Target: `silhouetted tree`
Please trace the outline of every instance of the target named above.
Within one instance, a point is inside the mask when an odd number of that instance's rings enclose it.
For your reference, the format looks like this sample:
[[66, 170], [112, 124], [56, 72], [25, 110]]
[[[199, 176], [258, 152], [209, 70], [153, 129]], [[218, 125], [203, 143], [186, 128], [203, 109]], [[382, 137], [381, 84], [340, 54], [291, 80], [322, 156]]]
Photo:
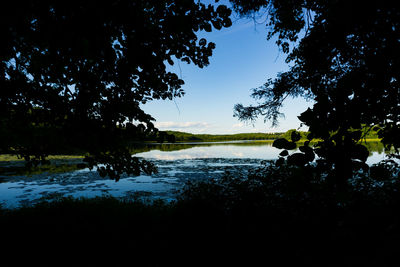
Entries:
[[[321, 158], [320, 163], [333, 167], [336, 186], [346, 187], [346, 180], [354, 169], [369, 168], [365, 163], [369, 151], [359, 143], [363, 140], [363, 127], [378, 129], [378, 134], [387, 149], [394, 148], [397, 153], [400, 146], [400, 85], [400, 10], [393, 1], [298, 0], [284, 1], [273, 0], [267, 1], [253, 1], [231, 0], [236, 11], [244, 16], [253, 15], [260, 10], [266, 10], [269, 16], [267, 25], [269, 29], [268, 40], [277, 35], [277, 44], [287, 56], [286, 62], [292, 65], [289, 71], [279, 74], [277, 78], [268, 80], [263, 86], [254, 90], [252, 96], [261, 102], [257, 105], [246, 107], [240, 104], [235, 105], [235, 115], [242, 120], [251, 120], [258, 116], [263, 116], [276, 124], [283, 101], [288, 97], [296, 97], [301, 96], [315, 101], [313, 107], [308, 109], [299, 116], [303, 124], [309, 127], [309, 139], [321, 139], [314, 150], [308, 147], [308, 143], [301, 148], [302, 153], [297, 153], [288, 156], [288, 160], [300, 165], [305, 164], [314, 159], [314, 152]], [[290, 149], [292, 143], [280, 140], [276, 144], [279, 148]]]
[[85, 1], [17, 0], [3, 3], [0, 12], [0, 153], [13, 153], [21, 155], [30, 163], [44, 161], [47, 155], [64, 151], [89, 152], [90, 156], [86, 159], [90, 166], [100, 163], [106, 163], [100, 173], [116, 177], [124, 171], [137, 174], [142, 170], [150, 173], [155, 167], [130, 156], [126, 141], [138, 140], [149, 134], [158, 132], [151, 122], [155, 120], [141, 109], [140, 105], [154, 99], [171, 99], [184, 95], [181, 87], [184, 82], [175, 74], [167, 70], [167, 64], [173, 65], [177, 61], [192, 63], [201, 68], [209, 64], [208, 59], [216, 45], [197, 38], [196, 32], [203, 30], [209, 32], [214, 28], [219, 29], [232, 25], [229, 16], [231, 11], [225, 6], [206, 5], [192, 0], [175, 1], [171, 0]]

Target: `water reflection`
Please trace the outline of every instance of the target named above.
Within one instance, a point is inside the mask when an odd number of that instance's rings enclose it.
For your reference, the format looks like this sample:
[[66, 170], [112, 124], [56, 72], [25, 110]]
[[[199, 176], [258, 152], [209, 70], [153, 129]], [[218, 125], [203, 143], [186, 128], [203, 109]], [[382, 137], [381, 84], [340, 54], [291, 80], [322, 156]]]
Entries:
[[[166, 160], [191, 159], [200, 158], [198, 159], [211, 158], [242, 158], [255, 159], [272, 160], [277, 159], [281, 150], [277, 149], [272, 146], [272, 141], [237, 141], [235, 142], [203, 143], [186, 143], [164, 144], [146, 144], [136, 149], [136, 156], [149, 159]], [[367, 142], [363, 144], [370, 150], [370, 156], [368, 160], [368, 164], [376, 163], [385, 158], [384, 147], [381, 142]], [[297, 150], [293, 150], [291, 153], [297, 152]]]
[[175, 145], [176, 150], [165, 151], [159, 149], [155, 149], [150, 151], [136, 154], [137, 157], [152, 158], [162, 160], [192, 159], [197, 158], [201, 159], [206, 158], [243, 158], [260, 159], [269, 160], [276, 159], [280, 151], [279, 149], [272, 147], [271, 143], [257, 143], [259, 144], [248, 145], [250, 144], [242, 145], [235, 144], [213, 145], [206, 146], [202, 145], [194, 145], [190, 147], [181, 147], [187, 145]]
[[[7, 207], [13, 207], [23, 204], [29, 205], [43, 198], [47, 198], [53, 195], [81, 197], [79, 196], [91, 197], [109, 194], [118, 197], [129, 196], [133, 194], [142, 194], [156, 198], [173, 199], [176, 190], [180, 188], [188, 179], [207, 179], [221, 177], [226, 170], [232, 173], [239, 172], [244, 172], [257, 165], [263, 160], [273, 160], [277, 158], [280, 150], [272, 147], [272, 142], [248, 142], [194, 143], [166, 144], [143, 144], [135, 150], [137, 156], [151, 160], [159, 167], [159, 173], [149, 176], [144, 175], [137, 177], [124, 176], [119, 182], [100, 177], [96, 172], [85, 169], [60, 173], [49, 173], [9, 176], [0, 174], [0, 201]], [[368, 160], [369, 165], [384, 159], [385, 155], [383, 145], [377, 142], [365, 144], [372, 151]], [[9, 162], [6, 164], [14, 164]]]

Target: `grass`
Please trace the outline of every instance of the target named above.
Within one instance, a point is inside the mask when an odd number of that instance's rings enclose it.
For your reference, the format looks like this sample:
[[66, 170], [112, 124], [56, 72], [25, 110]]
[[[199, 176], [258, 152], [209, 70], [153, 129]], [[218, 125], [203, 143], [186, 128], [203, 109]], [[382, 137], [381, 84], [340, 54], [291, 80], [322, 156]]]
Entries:
[[[99, 197], [91, 199], [62, 198], [14, 210], [0, 209], [0, 227], [7, 230], [2, 233], [2, 243], [7, 244], [2, 251], [2, 261], [12, 260], [15, 267], [25, 260], [29, 261], [29, 265], [54, 266], [61, 262], [70, 266], [357, 266], [394, 266], [386, 263], [397, 259], [399, 231], [398, 213], [392, 212], [397, 208], [376, 209], [367, 208], [338, 214], [332, 211], [317, 212], [298, 209], [292, 214], [290, 206], [276, 210], [267, 208], [261, 210], [255, 206], [250, 209], [241, 210], [238, 205], [233, 212], [221, 208], [216, 202], [201, 198], [170, 203], [159, 200], [152, 202], [143, 202], [132, 199], [122, 200], [111, 197]], [[16, 248], [23, 257], [12, 257], [12, 251]]]
[[83, 166], [76, 164], [60, 164], [54, 165], [50, 164], [48, 165], [41, 165], [36, 167], [26, 168], [23, 166], [0, 166], [0, 175], [15, 176], [19, 176], [21, 175], [28, 176], [45, 173], [52, 174], [70, 172], [84, 168]]
[[[48, 158], [50, 160], [60, 160], [77, 159], [84, 158], [84, 156], [82, 155], [49, 155]], [[0, 162], [19, 161], [24, 161], [24, 159], [22, 158], [17, 157], [16, 155], [6, 154], [0, 154]]]
[[0, 157], [0, 175], [12, 176], [19, 175], [32, 175], [46, 173], [52, 174], [56, 173], [60, 173], [69, 172], [84, 168], [84, 166], [80, 164], [84, 156], [74, 155], [52, 155], [47, 158], [50, 160], [50, 164], [39, 165], [35, 167], [27, 168], [24, 163], [24, 159], [19, 158], [15, 155], [6, 154], [2, 154]]
[[[227, 176], [222, 179], [188, 184], [173, 203], [160, 200], [142, 201], [135, 197], [119, 199], [110, 196], [77, 199], [56, 197], [34, 205], [13, 209], [0, 209], [0, 226], [3, 230], [2, 241], [6, 245], [2, 252], [2, 262], [12, 260], [14, 266], [21, 265], [23, 260], [28, 260], [30, 265], [57, 266], [59, 262], [71, 266], [266, 266], [400, 266], [398, 255], [400, 247], [400, 199], [397, 192], [400, 187], [397, 177], [390, 172], [385, 177], [384, 172], [375, 172], [382, 187], [374, 186], [375, 176], [357, 176], [357, 181], [341, 196], [316, 168], [278, 167], [266, 164], [243, 176]], [[12, 257], [11, 253], [17, 248], [22, 257]]]

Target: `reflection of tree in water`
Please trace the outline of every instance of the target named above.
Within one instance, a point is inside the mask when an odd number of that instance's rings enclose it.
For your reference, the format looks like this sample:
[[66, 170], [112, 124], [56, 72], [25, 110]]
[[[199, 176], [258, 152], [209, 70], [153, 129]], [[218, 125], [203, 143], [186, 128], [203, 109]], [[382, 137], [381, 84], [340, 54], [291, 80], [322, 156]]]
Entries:
[[[70, 159], [68, 160], [53, 160], [51, 165], [39, 166], [32, 169], [26, 169], [23, 161], [14, 161], [0, 162], [0, 174], [7, 175], [31, 175], [40, 174], [44, 172], [47, 172], [52, 174], [69, 172], [83, 168], [80, 164], [83, 160], [79, 159]], [[261, 146], [272, 147], [272, 142], [261, 142], [236, 142], [214, 143], [207, 143], [203, 142], [195, 143], [173, 143], [175, 144], [167, 143], [162, 144], [156, 143], [148, 143], [136, 144], [135, 148], [131, 149], [131, 153], [134, 154], [156, 150], [166, 152], [179, 151], [189, 149], [196, 147], [207, 147], [218, 146], [222, 148], [227, 145], [231, 146], [250, 147]], [[378, 152], [379, 154], [386, 153], [383, 144], [380, 142], [364, 142], [363, 145], [367, 147], [370, 152], [369, 155], [372, 156], [373, 152]], [[298, 147], [301, 143], [303, 142], [299, 142]]]
[[198, 143], [176, 143], [172, 144], [168, 143], [169, 144], [149, 143], [137, 144], [134, 148], [130, 150], [133, 154], [151, 151], [152, 150], [158, 150], [166, 152], [171, 151], [176, 151], [188, 149], [195, 147], [200, 147], [223, 146], [229, 145], [238, 146], [265, 146], [272, 147], [272, 142], [230, 142], [212, 143], [200, 142]]
[[[164, 152], [173, 151], [178, 151], [198, 147], [224, 146], [228, 145], [233, 146], [249, 147], [260, 146], [265, 146], [272, 147], [272, 142], [266, 141], [268, 142], [263, 142], [257, 141], [259, 142], [224, 142], [216, 143], [218, 142], [212, 143], [203, 142], [193, 143], [166, 143], [162, 144], [156, 143], [148, 143], [136, 144], [135, 147], [130, 150], [132, 154], [147, 152], [154, 150], [159, 150]], [[384, 147], [381, 142], [371, 141], [361, 143], [367, 147], [370, 152], [370, 157], [374, 151], [380, 154], [384, 152]], [[304, 142], [298, 142], [297, 146], [301, 145]]]

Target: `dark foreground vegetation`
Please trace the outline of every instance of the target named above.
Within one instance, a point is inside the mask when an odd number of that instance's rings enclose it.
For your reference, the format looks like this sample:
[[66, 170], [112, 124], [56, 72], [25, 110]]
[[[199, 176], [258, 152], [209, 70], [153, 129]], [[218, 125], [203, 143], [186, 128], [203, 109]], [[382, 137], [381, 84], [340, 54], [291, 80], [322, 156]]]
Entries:
[[[87, 199], [63, 198], [13, 210], [1, 209], [0, 214], [0, 225], [3, 230], [2, 241], [7, 246], [2, 252], [2, 260], [10, 260], [11, 265], [17, 265], [26, 260], [31, 264], [58, 266], [62, 264], [73, 266], [99, 265], [104, 266], [343, 266], [395, 266], [400, 263], [399, 255], [400, 227], [400, 199], [398, 192], [399, 186], [395, 164], [375, 165], [367, 172], [360, 172], [351, 179], [346, 191], [336, 195], [325, 175], [315, 168], [303, 168], [266, 164], [242, 176], [231, 177], [228, 172], [224, 179], [187, 184], [175, 202], [168, 203], [160, 200], [146, 201], [135, 198], [120, 200], [110, 197]], [[10, 257], [12, 251], [17, 251], [24, 257]]]
[[47, 156], [68, 151], [88, 153], [85, 159], [86, 166], [105, 165], [98, 169], [101, 175], [118, 179], [121, 173], [136, 175], [156, 172], [155, 166], [149, 162], [132, 156], [129, 145], [159, 131], [153, 125], [154, 118], [141, 109], [141, 105], [153, 100], [165, 100], [183, 96], [183, 80], [168, 70], [168, 66], [182, 61], [202, 68], [208, 65], [216, 44], [196, 36], [199, 31], [208, 32], [230, 27], [232, 10], [240, 16], [256, 18], [257, 11], [267, 15], [268, 39], [274, 38], [290, 66], [289, 70], [279, 74], [251, 92], [257, 103], [249, 106], [237, 104], [233, 112], [240, 120], [251, 121], [260, 116], [277, 124], [284, 101], [289, 97], [303, 97], [315, 102], [297, 118], [310, 130], [307, 139], [295, 154], [287, 151], [295, 149], [302, 136], [296, 132], [274, 141], [274, 146], [282, 150], [276, 166], [265, 166], [241, 177], [229, 177], [208, 183], [189, 185], [175, 203], [160, 203], [121, 202], [111, 198], [88, 200], [66, 199], [11, 211], [1, 210], [2, 243], [1, 266], [18, 265], [24, 260], [31, 265], [42, 265], [173, 266], [257, 266], [261, 265], [282, 266], [399, 266], [400, 217], [398, 166], [389, 161], [370, 168], [366, 163], [370, 151], [360, 143], [365, 139], [364, 129], [376, 129], [386, 151], [393, 151], [391, 157], [400, 159], [400, 82], [400, 11], [394, 1], [335, 0], [255, 1], [230, 0], [231, 8], [224, 5], [207, 5], [199, 1], [46, 1], [6, 1], [0, 10], [0, 89], [0, 154], [10, 153], [18, 155], [31, 165], [47, 164]]

